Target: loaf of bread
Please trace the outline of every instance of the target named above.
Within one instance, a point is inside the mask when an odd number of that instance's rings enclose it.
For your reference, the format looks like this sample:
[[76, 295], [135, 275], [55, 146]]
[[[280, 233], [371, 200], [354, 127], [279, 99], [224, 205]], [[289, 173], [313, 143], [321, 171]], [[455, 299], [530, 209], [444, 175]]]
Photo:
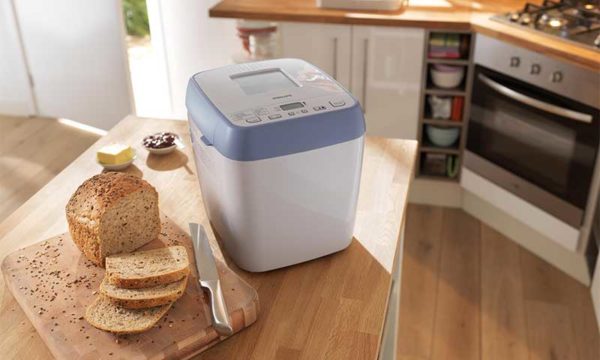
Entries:
[[100, 266], [104, 266], [104, 260], [108, 255], [132, 251], [157, 238], [160, 231], [160, 220], [158, 206], [158, 193], [149, 183], [135, 176], [123, 173], [113, 172], [108, 172], [94, 176], [83, 183], [72, 196], [66, 207], [66, 212], [69, 229], [73, 241], [88, 259]]
[[137, 309], [153, 307], [172, 303], [179, 299], [184, 293], [187, 283], [187, 276], [182, 279], [169, 284], [165, 284], [147, 288], [135, 289], [120, 288], [108, 282], [106, 277], [100, 285], [100, 292], [107, 297], [114, 303], [125, 308], [132, 309]]
[[102, 330], [121, 335], [139, 333], [146, 331], [152, 328], [171, 307], [173, 303], [155, 307], [140, 309], [130, 309], [124, 308], [114, 303], [107, 297], [103, 295], [99, 295], [91, 305], [86, 309], [85, 318], [91, 325]]
[[156, 249], [136, 252], [129, 254], [122, 254], [110, 256], [106, 260], [106, 277], [110, 283], [120, 288], [127, 288], [131, 289], [152, 287], [177, 281], [183, 278], [189, 274], [189, 260], [185, 246], [172, 246]]

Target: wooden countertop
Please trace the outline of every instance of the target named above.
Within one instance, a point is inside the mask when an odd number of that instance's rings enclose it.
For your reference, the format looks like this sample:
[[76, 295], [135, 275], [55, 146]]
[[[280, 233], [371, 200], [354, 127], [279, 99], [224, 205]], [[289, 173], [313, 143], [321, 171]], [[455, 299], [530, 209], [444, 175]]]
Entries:
[[566, 61], [594, 70], [600, 70], [600, 53], [545, 35], [493, 21], [489, 19], [492, 15], [521, 9], [526, 0], [410, 0], [408, 7], [397, 11], [368, 11], [327, 9], [317, 8], [315, 0], [223, 0], [209, 10], [209, 15], [213, 17], [236, 18], [278, 21], [287, 21], [405, 27], [421, 27], [431, 29], [442, 29], [472, 31], [479, 32]]
[[[228, 261], [230, 267], [256, 288], [259, 294], [261, 310], [256, 324], [198, 356], [203, 359], [264, 358], [318, 358], [326, 354], [328, 358], [375, 358], [379, 345], [391, 281], [391, 270], [400, 260], [394, 256], [399, 245], [399, 234], [404, 217], [408, 191], [414, 167], [417, 145], [416, 141], [378, 138], [367, 138], [365, 150], [354, 240], [348, 248], [336, 254], [287, 268], [259, 274], [244, 272]], [[190, 220], [209, 225], [203, 208], [186, 121], [143, 119], [131, 116], [123, 120], [3, 222], [0, 226], [0, 259], [20, 248], [67, 231], [64, 207], [71, 194], [82, 181], [101, 171], [95, 160], [95, 152], [101, 146], [115, 141], [133, 144], [139, 156], [127, 171], [142, 176], [158, 189], [161, 212], [169, 216], [184, 230]], [[40, 339], [0, 277], [1, 319], [0, 336], [4, 358], [51, 358], [51, 354]], [[149, 156], [139, 143], [146, 134], [164, 130], [174, 131], [181, 135], [187, 145], [182, 150], [164, 157]], [[211, 233], [211, 244], [217, 256], [224, 257]]]

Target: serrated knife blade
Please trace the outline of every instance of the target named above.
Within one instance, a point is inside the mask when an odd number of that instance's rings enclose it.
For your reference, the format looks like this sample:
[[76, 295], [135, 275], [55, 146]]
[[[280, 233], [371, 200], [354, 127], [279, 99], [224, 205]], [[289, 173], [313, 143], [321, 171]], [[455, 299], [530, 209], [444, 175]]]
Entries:
[[200, 280], [199, 281], [201, 286], [210, 292], [211, 314], [213, 326], [218, 333], [225, 336], [232, 335], [233, 331], [229, 318], [217, 269], [215, 260], [205, 230], [202, 225], [194, 223], [189, 223], [197, 269]]

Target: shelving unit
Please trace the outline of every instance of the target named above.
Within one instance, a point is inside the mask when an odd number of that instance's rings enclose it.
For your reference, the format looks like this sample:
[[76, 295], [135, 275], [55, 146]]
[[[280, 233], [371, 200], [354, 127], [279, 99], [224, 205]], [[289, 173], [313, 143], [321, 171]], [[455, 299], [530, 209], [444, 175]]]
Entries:
[[[469, 65], [470, 61], [471, 60], [465, 59], [454, 59], [434, 58], [427, 58], [426, 61], [427, 64], [438, 64], [459, 65]], [[428, 46], [428, 43], [425, 45]]]
[[425, 94], [427, 95], [431, 95], [452, 96], [464, 96], [466, 95], [466, 91], [461, 89], [447, 89], [437, 88], [432, 86], [425, 89]]
[[459, 148], [449, 147], [437, 147], [430, 144], [424, 144], [426, 145], [420, 147], [420, 152], [431, 153], [449, 154], [452, 155], [460, 155], [460, 151], [461, 152]]
[[[416, 174], [417, 178], [440, 181], [457, 182], [460, 178], [460, 169], [462, 165], [462, 159], [467, 137], [467, 127], [470, 110], [471, 87], [473, 72], [473, 64], [472, 60], [475, 38], [471, 32], [447, 30], [426, 31], [426, 40], [424, 46], [424, 55], [422, 93], [419, 106], [420, 110], [419, 118], [418, 135], [419, 144], [418, 163]], [[461, 58], [429, 58], [429, 40], [432, 34], [458, 34], [461, 38], [466, 37], [469, 43], [468, 47]], [[427, 98], [432, 95], [454, 97], [463, 97], [462, 114], [460, 121], [434, 118], [431, 115]], [[430, 67], [436, 64], [440, 64], [466, 67], [463, 81], [458, 87], [450, 89], [439, 88], [433, 85], [429, 72]], [[449, 147], [439, 147], [430, 143], [424, 127], [429, 125], [459, 129], [459, 136], [455, 144]], [[442, 166], [442, 161], [448, 162], [451, 156], [455, 158], [458, 168], [457, 174], [453, 177], [448, 176], [447, 166]]]
[[450, 120], [438, 119], [427, 118], [423, 118], [422, 121], [424, 124], [428, 124], [440, 126], [458, 127], [462, 127], [464, 126], [464, 122], [459, 122]]

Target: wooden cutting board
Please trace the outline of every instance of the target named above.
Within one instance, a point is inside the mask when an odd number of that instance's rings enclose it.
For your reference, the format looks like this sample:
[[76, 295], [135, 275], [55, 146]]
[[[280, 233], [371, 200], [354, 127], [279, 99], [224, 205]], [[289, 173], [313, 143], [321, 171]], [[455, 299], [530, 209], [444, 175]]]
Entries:
[[[141, 334], [119, 337], [92, 327], [83, 317], [87, 307], [97, 295], [98, 286], [104, 276], [104, 269], [95, 266], [85, 258], [72, 241], [68, 233], [47, 240], [19, 250], [9, 255], [3, 260], [2, 269], [8, 287], [54, 356], [59, 359], [120, 359], [171, 359], [188, 358], [223, 340], [212, 327], [208, 297], [199, 286], [190, 236], [167, 218], [163, 216], [162, 229], [159, 238], [141, 249], [146, 249], [181, 244], [187, 248], [191, 264], [191, 277], [185, 293], [153, 329]], [[234, 332], [238, 332], [255, 322], [259, 308], [257, 292], [218, 259], [217, 265], [223, 287], [225, 299], [232, 321]]]

